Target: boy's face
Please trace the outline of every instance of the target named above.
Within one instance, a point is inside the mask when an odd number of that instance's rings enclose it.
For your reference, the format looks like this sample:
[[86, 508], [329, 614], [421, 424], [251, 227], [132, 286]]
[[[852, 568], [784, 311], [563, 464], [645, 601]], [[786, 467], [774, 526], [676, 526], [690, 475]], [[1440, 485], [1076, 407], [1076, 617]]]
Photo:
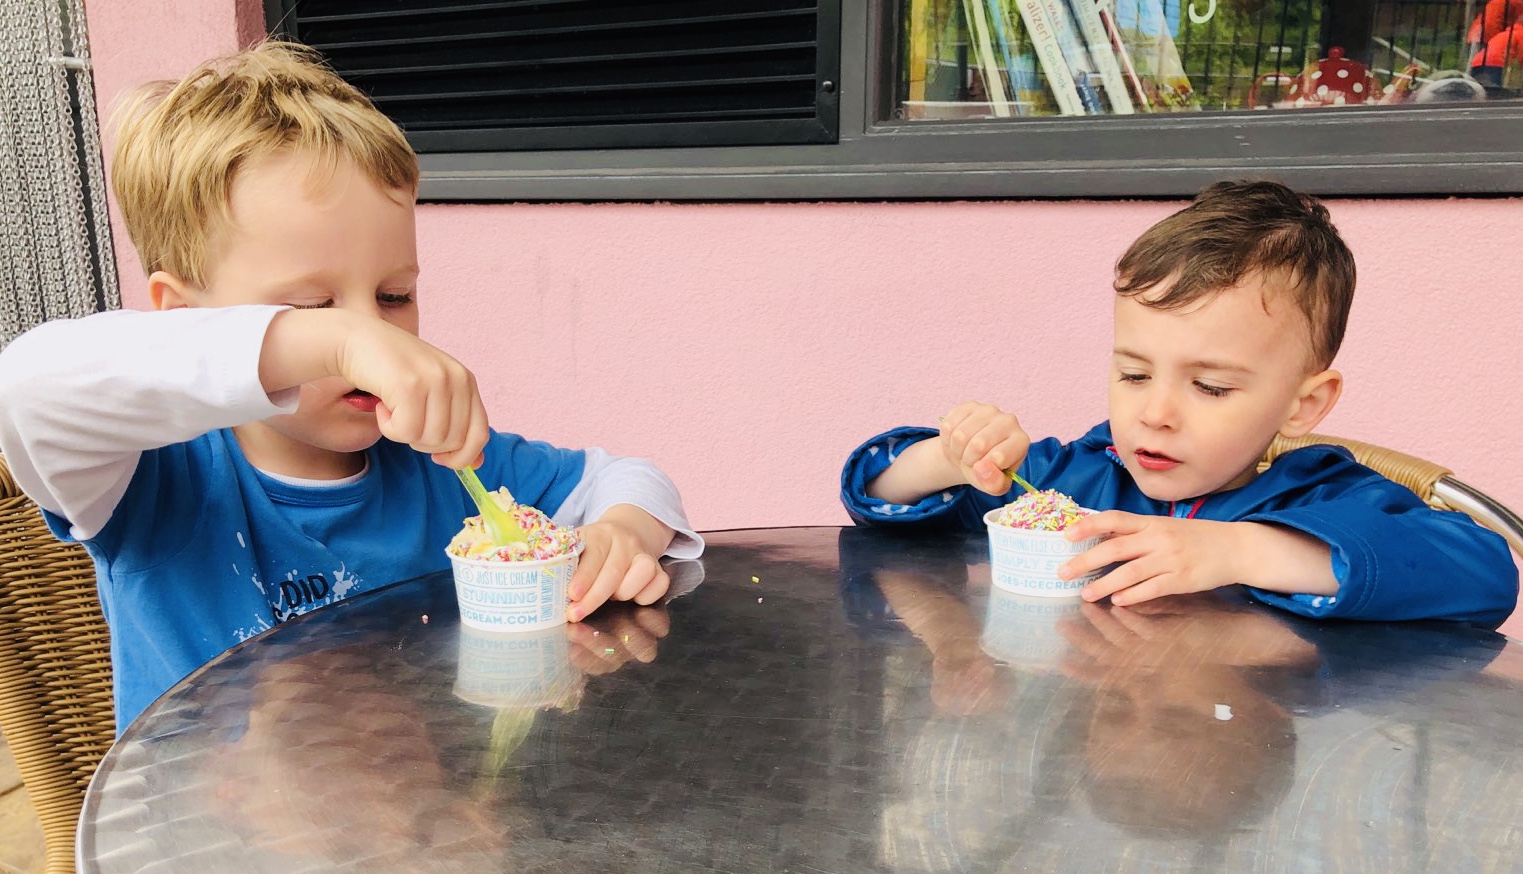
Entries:
[[[1306, 380], [1310, 377], [1308, 328], [1286, 293], [1270, 293], [1266, 300], [1261, 279], [1250, 279], [1205, 300], [1177, 310], [1155, 310], [1134, 296], [1116, 295], [1114, 314], [1114, 344], [1109, 403], [1112, 434], [1117, 452], [1142, 491], [1154, 500], [1184, 500], [1244, 485], [1254, 477], [1257, 462], [1277, 432], [1298, 409]], [[1142, 294], [1151, 301], [1168, 289], [1162, 287]]]
[[[287, 304], [299, 307], [338, 307], [374, 316], [418, 334], [416, 290], [418, 272], [412, 192], [383, 189], [345, 159], [340, 161], [330, 177], [312, 176], [313, 158], [292, 152], [262, 160], [239, 171], [230, 193], [232, 225], [214, 237], [207, 286], [200, 294], [197, 305]], [[351, 395], [355, 387], [336, 377], [302, 385], [298, 411], [237, 428], [240, 442], [256, 465], [296, 475], [323, 477], [356, 471], [334, 468], [336, 454], [352, 454], [373, 445], [380, 436], [372, 398]]]

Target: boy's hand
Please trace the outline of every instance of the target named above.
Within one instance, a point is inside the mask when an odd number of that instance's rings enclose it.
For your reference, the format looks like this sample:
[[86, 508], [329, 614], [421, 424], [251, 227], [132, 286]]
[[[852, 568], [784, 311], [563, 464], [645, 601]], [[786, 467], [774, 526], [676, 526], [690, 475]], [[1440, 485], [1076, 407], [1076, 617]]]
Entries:
[[376, 319], [372, 319], [348, 336], [338, 360], [338, 374], [359, 389], [375, 394], [379, 402], [376, 412], [380, 431], [386, 437], [432, 455], [435, 462], [457, 469], [476, 463], [489, 437], [489, 422], [473, 373], [457, 360], [405, 330]]
[[955, 407], [941, 419], [941, 433], [939, 441], [944, 458], [959, 472], [961, 478], [981, 491], [997, 496], [1007, 493], [1013, 483], [1005, 471], [1019, 465], [1025, 458], [1030, 445], [1030, 439], [1015, 415], [990, 404], [978, 402], [966, 402]]
[[1198, 592], [1240, 583], [1279, 592], [1331, 595], [1338, 591], [1326, 544], [1291, 529], [1251, 522], [1224, 522], [1143, 515], [1108, 510], [1085, 517], [1064, 531], [1071, 542], [1104, 535], [1109, 537], [1059, 568], [1059, 575], [1067, 580], [1113, 564], [1119, 565], [1082, 589], [1081, 596], [1091, 602], [1110, 596], [1112, 605], [1125, 606], [1168, 595]]
[[608, 600], [632, 601], [645, 606], [657, 602], [667, 591], [670, 584], [669, 576], [657, 559], [670, 542], [673, 531], [645, 511], [631, 505], [620, 504], [611, 508], [597, 521], [580, 527], [585, 545], [569, 587], [568, 621], [579, 622]]
[[376, 417], [381, 434], [431, 455], [437, 463], [457, 469], [476, 463], [489, 437], [489, 422], [473, 374], [460, 362], [416, 336], [407, 328], [376, 317], [339, 308], [286, 310], [272, 318], [260, 353], [259, 376], [264, 389], [271, 393], [324, 380], [340, 380], [377, 398]]
[[917, 442], [905, 448], [885, 471], [866, 486], [868, 496], [899, 504], [912, 504], [937, 491], [966, 483], [992, 495], [1004, 495], [1013, 483], [1003, 471], [1024, 461], [1030, 441], [1015, 416], [989, 404], [965, 401], [940, 418], [940, 437]]

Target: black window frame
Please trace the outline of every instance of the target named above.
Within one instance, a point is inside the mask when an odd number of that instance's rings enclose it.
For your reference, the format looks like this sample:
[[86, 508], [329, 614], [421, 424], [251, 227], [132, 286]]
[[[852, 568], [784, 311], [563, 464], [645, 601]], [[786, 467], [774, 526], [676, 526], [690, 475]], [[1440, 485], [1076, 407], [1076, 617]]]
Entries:
[[1523, 193], [1523, 100], [1421, 107], [1362, 107], [1264, 112], [1141, 114], [1131, 116], [940, 122], [889, 121], [894, 97], [887, 77], [894, 63], [895, 0], [840, 0], [840, 112], [837, 143], [809, 145], [422, 153], [420, 200], [446, 202], [555, 201], [837, 200], [1185, 197], [1223, 177], [1271, 177], [1322, 196], [1506, 195]]

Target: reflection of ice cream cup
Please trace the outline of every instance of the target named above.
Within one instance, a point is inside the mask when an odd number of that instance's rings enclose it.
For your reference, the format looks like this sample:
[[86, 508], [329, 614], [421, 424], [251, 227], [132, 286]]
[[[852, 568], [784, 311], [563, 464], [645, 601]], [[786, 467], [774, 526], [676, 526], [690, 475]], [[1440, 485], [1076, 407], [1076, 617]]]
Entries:
[[1100, 575], [1098, 571], [1069, 580], [1062, 580], [1056, 570], [1067, 560], [1084, 552], [1099, 543], [1099, 537], [1069, 543], [1062, 531], [1048, 531], [1021, 529], [999, 524], [995, 521], [1002, 508], [997, 508], [985, 514], [984, 519], [988, 531], [991, 563], [991, 582], [994, 587], [1015, 593], [1044, 597], [1076, 597], [1082, 587]]
[[571, 552], [551, 559], [516, 561], [476, 560], [450, 555], [452, 565], [461, 622], [465, 626], [488, 631], [532, 631], [565, 624], [568, 601], [568, 585], [575, 569], [581, 547]]
[[454, 694], [460, 699], [492, 708], [543, 708], [560, 703], [575, 691], [581, 675], [570, 662], [568, 639], [564, 628], [556, 627], [523, 633], [485, 631], [463, 625], [459, 628], [458, 665]]
[[980, 646], [991, 657], [1009, 664], [1036, 671], [1054, 670], [1069, 645], [1058, 629], [1058, 622], [1067, 617], [1077, 615], [1081, 609], [1081, 601], [1018, 594], [991, 587]]

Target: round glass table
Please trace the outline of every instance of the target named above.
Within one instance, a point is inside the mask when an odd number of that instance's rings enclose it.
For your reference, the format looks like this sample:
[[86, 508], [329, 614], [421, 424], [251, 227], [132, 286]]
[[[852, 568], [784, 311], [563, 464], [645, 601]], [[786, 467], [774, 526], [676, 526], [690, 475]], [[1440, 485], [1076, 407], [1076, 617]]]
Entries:
[[101, 765], [87, 796], [78, 842], [80, 872], [121, 872], [708, 872], [1475, 872], [1523, 870], [1523, 646], [1493, 632], [1448, 623], [1308, 623], [1252, 603], [1234, 590], [1118, 608], [990, 591], [983, 536], [908, 536], [871, 529], [797, 528], [712, 533], [701, 565], [673, 566], [676, 581], [703, 584], [662, 606], [609, 605], [584, 623], [537, 634], [487, 634], [460, 627], [448, 573], [411, 580], [291, 620], [223, 655], [170, 690], [127, 729]]

